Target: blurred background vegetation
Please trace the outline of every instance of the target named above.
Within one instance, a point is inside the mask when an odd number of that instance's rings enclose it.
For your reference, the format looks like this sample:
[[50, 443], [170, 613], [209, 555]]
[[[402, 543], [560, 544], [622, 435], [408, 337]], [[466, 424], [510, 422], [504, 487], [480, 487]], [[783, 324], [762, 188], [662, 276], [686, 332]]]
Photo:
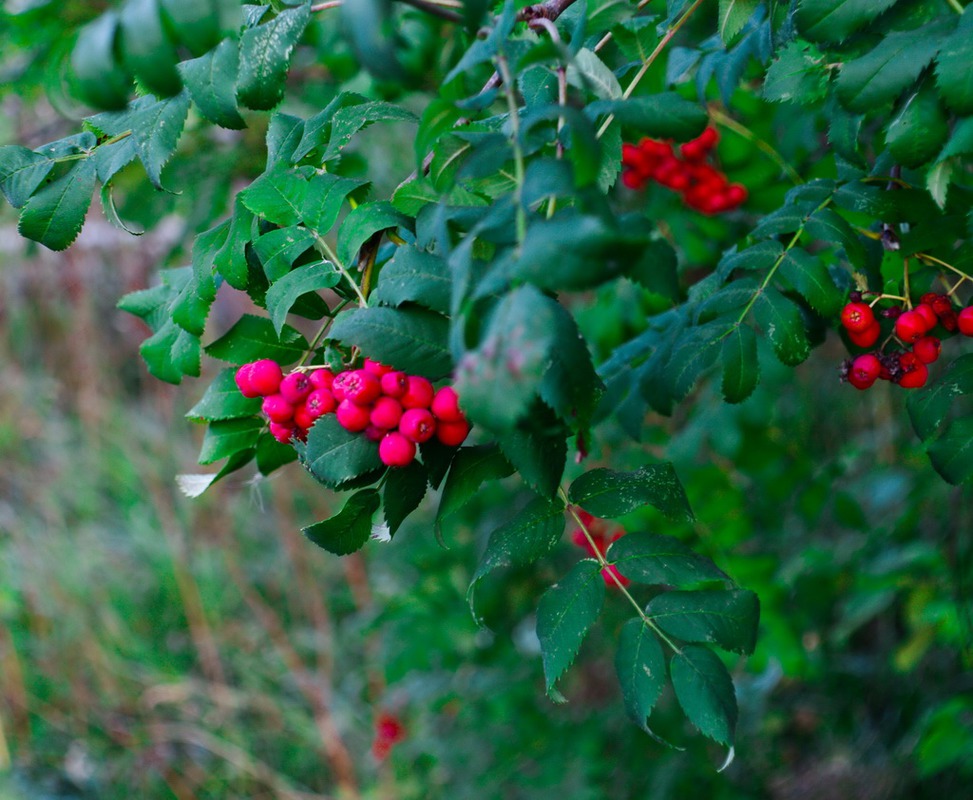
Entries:
[[[152, 190], [134, 166], [118, 203], [122, 218], [153, 227], [140, 239], [115, 230], [94, 210], [78, 244], [62, 255], [42, 252], [19, 240], [9, 206], [0, 215], [0, 800], [55, 798], [391, 798], [737, 798], [885, 800], [955, 796], [973, 784], [973, 490], [946, 486], [931, 470], [908, 425], [901, 391], [886, 383], [862, 395], [836, 379], [844, 348], [834, 334], [797, 370], [767, 359], [760, 389], [742, 406], [723, 405], [716, 387], [705, 384], [670, 419], [654, 416], [639, 449], [608, 424], [592, 458], [621, 468], [659, 457], [674, 460], [699, 521], [679, 529], [648, 508], [621, 521], [627, 531], [646, 529], [681, 536], [761, 597], [759, 651], [733, 667], [742, 712], [734, 763], [717, 775], [724, 756], [687, 728], [671, 696], [652, 715], [654, 729], [685, 752], [654, 743], [623, 717], [609, 646], [626, 616], [623, 604], [609, 602], [607, 623], [594, 632], [561, 687], [570, 702], [555, 706], [545, 696], [532, 616], [539, 594], [582, 554], [567, 538], [553, 559], [487, 582], [478, 595], [490, 629], [477, 629], [464, 598], [486, 535], [526, 498], [511, 480], [484, 489], [437, 543], [429, 510], [408, 522], [392, 543], [371, 542], [360, 554], [338, 560], [303, 541], [298, 529], [327, 515], [334, 499], [294, 465], [262, 481], [234, 475], [194, 501], [179, 494], [174, 476], [193, 471], [202, 432], [183, 419], [213, 375], [175, 388], [148, 377], [137, 355], [142, 323], [113, 309], [121, 294], [152, 284], [156, 267], [184, 263], [191, 237], [223, 215], [238, 183], [263, 169], [262, 117], [255, 114], [247, 131], [228, 133], [193, 120], [166, 177], [174, 196]], [[65, 33], [103, 10], [105, 3], [7, 1], [0, 12], [0, 142], [34, 147], [78, 129], [82, 109], [60, 89]], [[295, 61], [293, 113], [320, 108], [339, 87], [393, 94], [358, 72], [339, 35], [322, 24]], [[580, 323], [605, 354], [646, 323], [647, 299], [628, 284], [576, 299]], [[412, 168], [399, 129], [368, 130], [343, 170], [366, 172], [384, 194]], [[772, 163], [752, 157], [749, 144], [726, 133], [720, 152], [726, 170], [752, 188], [751, 214], [774, 206], [782, 190]], [[692, 217], [662, 193], [648, 198], [652, 213], [670, 221], [689, 268], [712, 264], [712, 227], [727, 223]], [[779, 112], [744, 94], [737, 98], [751, 126], [799, 165], [814, 150], [815, 131], [784, 131]], [[382, 761], [372, 755], [375, 719], [383, 711], [401, 719], [406, 735]], [[419, 64], [443, 57], [438, 23], [408, 18]], [[227, 294], [210, 320], [213, 331], [237, 315], [239, 299]]]

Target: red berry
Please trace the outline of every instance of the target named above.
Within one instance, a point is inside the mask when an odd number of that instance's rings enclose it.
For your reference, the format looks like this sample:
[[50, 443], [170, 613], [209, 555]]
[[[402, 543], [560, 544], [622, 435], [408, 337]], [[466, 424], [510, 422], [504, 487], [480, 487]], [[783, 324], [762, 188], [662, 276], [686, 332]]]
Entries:
[[465, 419], [457, 422], [438, 422], [436, 428], [436, 436], [440, 442], [447, 446], [453, 447], [458, 446], [463, 443], [469, 434], [470, 428], [470, 424]]
[[379, 443], [379, 455], [382, 462], [388, 466], [397, 467], [404, 467], [414, 460], [416, 453], [416, 444], [404, 436], [401, 432], [395, 431], [386, 434]]
[[933, 307], [940, 295], [932, 292], [927, 292], [921, 296], [920, 303], [929, 305]]
[[706, 157], [708, 153], [708, 149], [697, 140], [693, 140], [681, 145], [680, 150], [684, 159], [691, 162], [703, 161]]
[[294, 434], [296, 429], [292, 423], [286, 423], [270, 422], [269, 427], [269, 431], [274, 438], [279, 442], [285, 444], [289, 443]]
[[930, 304], [937, 316], [941, 317], [955, 313], [953, 307], [952, 303], [949, 297], [945, 295], [934, 295], [934, 297]]
[[926, 324], [926, 332], [931, 331], [938, 323], [938, 317], [930, 304], [920, 303], [915, 307], [914, 311], [922, 317]]
[[693, 141], [695, 141], [708, 150], [712, 150], [719, 141], [719, 133], [714, 127], [709, 126]]
[[300, 429], [306, 430], [312, 427], [317, 417], [311, 415], [310, 411], [304, 404], [294, 409], [293, 422], [296, 427]]
[[236, 385], [243, 396], [249, 398], [254, 398], [260, 396], [258, 392], [253, 388], [250, 377], [253, 365], [251, 362], [240, 367], [235, 373], [234, 378]]
[[364, 359], [363, 369], [379, 378], [393, 369], [374, 360], [370, 359]]
[[326, 368], [312, 370], [309, 375], [309, 379], [314, 389], [331, 389], [335, 376], [331, 370]]
[[407, 389], [400, 399], [402, 406], [407, 409], [416, 408], [424, 408], [428, 409], [432, 401], [434, 394], [434, 390], [432, 385], [426, 378], [411, 375], [407, 377]]
[[848, 331], [848, 337], [856, 346], [865, 348], [872, 347], [877, 341], [881, 334], [881, 327], [877, 321], [873, 321], [871, 325], [861, 332]]
[[384, 395], [394, 398], [400, 398], [405, 395], [408, 389], [408, 379], [406, 373], [399, 371], [393, 371], [382, 376], [380, 382], [381, 390]]
[[403, 412], [398, 426], [400, 432], [412, 441], [419, 443], [427, 442], [436, 432], [436, 421], [431, 412], [425, 408], [412, 408]]
[[250, 384], [253, 390], [260, 396], [266, 397], [277, 393], [283, 377], [282, 369], [276, 362], [270, 359], [261, 359], [251, 364], [250, 379]]
[[622, 183], [626, 188], [637, 191], [644, 188], [646, 180], [641, 174], [633, 170], [629, 170], [625, 169], [622, 174]]
[[305, 406], [312, 419], [316, 419], [324, 415], [336, 411], [337, 403], [332, 393], [327, 389], [317, 389], [309, 394], [305, 401]]
[[384, 428], [379, 427], [373, 424], [369, 424], [364, 431], [364, 435], [369, 441], [378, 442], [390, 431]]
[[448, 422], [458, 422], [464, 419], [463, 413], [460, 409], [458, 403], [458, 397], [454, 389], [448, 386], [444, 386], [437, 391], [431, 403], [430, 409], [437, 420]]
[[856, 388], [863, 391], [873, 385], [880, 375], [882, 366], [878, 358], [873, 354], [863, 354], [854, 359], [849, 370], [848, 377], [848, 381]]
[[[899, 379], [898, 384], [904, 388], [918, 388], [924, 385], [928, 378], [928, 369], [925, 364], [918, 362], [917, 363], [907, 369], [907, 370]], [[902, 356], [910, 355], [907, 353]]]
[[394, 398], [384, 396], [377, 399], [372, 409], [370, 415], [371, 424], [388, 431], [398, 426], [403, 413], [402, 405]]
[[279, 393], [290, 403], [295, 406], [303, 402], [311, 392], [313, 388], [307, 375], [301, 372], [293, 372], [283, 378], [280, 384]]
[[940, 324], [948, 331], [953, 332], [957, 330], [958, 326], [958, 314], [952, 310], [949, 310], [939, 315]]
[[367, 407], [359, 405], [348, 399], [344, 399], [338, 405], [336, 411], [337, 420], [341, 426], [350, 432], [360, 432], [365, 430], [368, 426], [370, 422], [370, 411]]
[[917, 340], [913, 346], [913, 351], [918, 359], [925, 364], [929, 364], [935, 362], [939, 357], [941, 353], [941, 341], [937, 337], [929, 336], [924, 336]]
[[643, 138], [639, 144], [640, 149], [646, 154], [660, 159], [671, 156], [673, 152], [671, 143], [647, 138]]
[[845, 305], [841, 313], [841, 323], [850, 333], [862, 333], [876, 322], [873, 309], [866, 304], [859, 302], [853, 302]]
[[624, 586], [629, 584], [629, 580], [619, 573], [615, 565], [610, 565], [602, 570], [601, 574], [604, 582], [607, 586], [612, 587]]
[[728, 201], [732, 207], [737, 207], [746, 201], [748, 194], [746, 187], [738, 183], [733, 183], [728, 186], [725, 193]]
[[925, 334], [927, 330], [925, 319], [917, 312], [913, 310], [902, 313], [895, 321], [895, 332], [899, 339], [907, 343], [912, 343]]
[[272, 422], [285, 423], [291, 421], [294, 414], [294, 406], [290, 403], [280, 394], [274, 394], [265, 398], [262, 404], [262, 411]]
[[351, 377], [354, 371], [349, 370], [338, 373], [334, 378], [331, 388], [331, 390], [337, 402], [339, 403], [346, 399], [346, 386], [351, 381]]
[[374, 374], [363, 369], [348, 372], [349, 377], [343, 382], [342, 387], [344, 391], [345, 398], [359, 405], [366, 406], [374, 402], [381, 393], [381, 386], [379, 378]]
[[973, 336], [973, 306], [969, 306], [961, 310], [956, 317], [956, 323], [960, 332], [966, 336]]

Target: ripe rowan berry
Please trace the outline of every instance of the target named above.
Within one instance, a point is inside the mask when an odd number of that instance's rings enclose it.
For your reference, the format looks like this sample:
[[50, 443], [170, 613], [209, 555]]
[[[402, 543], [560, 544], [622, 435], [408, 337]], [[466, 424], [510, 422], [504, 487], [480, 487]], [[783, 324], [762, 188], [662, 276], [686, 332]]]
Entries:
[[380, 379], [374, 374], [364, 369], [360, 369], [345, 373], [348, 377], [342, 382], [342, 388], [344, 392], [344, 399], [349, 400], [356, 404], [364, 406], [369, 405], [375, 401], [381, 393]]
[[437, 420], [445, 422], [458, 422], [464, 419], [463, 413], [460, 409], [458, 403], [458, 395], [452, 387], [448, 386], [444, 386], [436, 392], [431, 403], [430, 409]]
[[252, 388], [258, 395], [266, 397], [277, 393], [283, 377], [282, 369], [276, 362], [270, 359], [261, 359], [251, 364], [250, 379], [250, 384]]
[[234, 376], [235, 383], [243, 396], [249, 398], [255, 398], [261, 396], [259, 391], [252, 386], [251, 376], [253, 365], [251, 362], [240, 367], [236, 372]]
[[312, 427], [317, 418], [311, 414], [306, 405], [302, 405], [295, 408], [293, 416], [293, 423], [297, 428], [306, 430]]
[[873, 354], [864, 354], [857, 357], [852, 361], [848, 374], [848, 382], [859, 390], [864, 390], [872, 386], [879, 377], [882, 366], [880, 360]]
[[437, 422], [435, 434], [437, 438], [442, 444], [452, 447], [456, 447], [462, 444], [467, 437], [470, 431], [470, 423], [463, 419], [455, 422], [447, 422], [443, 421]]
[[938, 316], [933, 309], [931, 305], [925, 303], [921, 303], [915, 306], [914, 311], [922, 317], [926, 325], [926, 332], [931, 331], [938, 323]]
[[935, 362], [939, 357], [941, 353], [941, 342], [939, 338], [931, 336], [925, 336], [918, 339], [913, 346], [913, 351], [918, 359], [925, 364], [929, 364]]
[[269, 431], [274, 438], [279, 442], [283, 444], [289, 443], [293, 436], [296, 430], [295, 426], [291, 423], [280, 423], [271, 421], [269, 425]]
[[363, 366], [364, 370], [373, 374], [380, 379], [385, 374], [391, 371], [392, 368], [374, 360], [365, 358]]
[[314, 389], [331, 389], [335, 376], [331, 370], [326, 368], [312, 370], [309, 375], [309, 379]]
[[365, 430], [370, 423], [370, 411], [368, 407], [362, 406], [355, 403], [349, 399], [344, 399], [338, 405], [336, 411], [336, 416], [339, 424], [349, 432], [360, 432]]
[[899, 385], [905, 388], [918, 388], [924, 385], [928, 378], [928, 369], [926, 365], [917, 361], [917, 363], [908, 368], [900, 377], [898, 381]]
[[370, 418], [371, 424], [386, 431], [390, 430], [398, 426], [403, 413], [402, 405], [395, 399], [387, 396], [382, 396], [376, 401], [370, 412]]
[[295, 406], [303, 402], [311, 392], [313, 388], [308, 376], [301, 372], [293, 372], [283, 378], [279, 387], [279, 393], [290, 403]]
[[903, 313], [895, 320], [895, 330], [896, 336], [904, 342], [909, 343], [913, 343], [927, 332], [926, 322], [922, 315], [913, 310]]
[[841, 313], [841, 324], [851, 333], [862, 333], [871, 326], [877, 322], [872, 308], [866, 304], [861, 302], [852, 302], [845, 305]]
[[294, 406], [290, 403], [280, 394], [274, 394], [265, 398], [262, 404], [262, 411], [272, 422], [283, 423], [290, 422], [294, 414]]
[[968, 306], [960, 311], [956, 317], [956, 324], [961, 334], [965, 336], [973, 336], [973, 306]]
[[380, 382], [381, 389], [383, 394], [389, 397], [396, 398], [400, 398], [405, 395], [408, 389], [408, 381], [406, 373], [399, 371], [392, 371], [382, 376]]
[[401, 433], [413, 442], [420, 443], [428, 441], [435, 433], [437, 425], [432, 413], [427, 408], [411, 408], [403, 412], [399, 421], [398, 428]]
[[327, 389], [317, 389], [309, 394], [304, 402], [305, 407], [313, 420], [326, 414], [331, 413], [336, 409], [337, 403], [332, 393]]
[[379, 456], [382, 463], [392, 467], [405, 467], [414, 460], [416, 453], [416, 444], [398, 431], [392, 431], [384, 435], [379, 444]]
[[399, 399], [404, 409], [419, 408], [424, 408], [428, 409], [432, 401], [434, 394], [434, 390], [432, 384], [424, 377], [411, 375], [407, 377], [407, 390]]
[[848, 337], [856, 346], [865, 348], [872, 347], [877, 341], [881, 334], [881, 328], [877, 320], [862, 331], [858, 332], [848, 330]]

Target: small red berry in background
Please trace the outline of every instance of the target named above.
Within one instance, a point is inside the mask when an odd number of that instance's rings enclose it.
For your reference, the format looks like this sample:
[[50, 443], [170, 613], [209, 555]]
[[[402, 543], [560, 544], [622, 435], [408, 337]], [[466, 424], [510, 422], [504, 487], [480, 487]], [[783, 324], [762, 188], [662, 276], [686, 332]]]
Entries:
[[443, 444], [447, 446], [454, 447], [459, 446], [467, 437], [470, 431], [470, 424], [464, 418], [457, 422], [437, 422], [435, 433], [437, 439]]
[[406, 733], [404, 725], [397, 717], [387, 712], [382, 712], [375, 718], [375, 735], [372, 745], [372, 754], [378, 760], [383, 760], [388, 756], [393, 746], [405, 738]]
[[[625, 535], [624, 530], [618, 529], [611, 531], [611, 524], [604, 520], [594, 517], [583, 509], [578, 509], [578, 516], [585, 529], [578, 527], [573, 530], [571, 535], [573, 543], [582, 548], [590, 555], [596, 558], [598, 554], [604, 556], [610, 544]], [[629, 580], [622, 575], [613, 564], [601, 570], [603, 580], [609, 587], [628, 586]], [[590, 539], [585, 534], [585, 530], [590, 534]]]
[[956, 325], [961, 334], [968, 337], [973, 336], [973, 306], [969, 306], [961, 310], [956, 316]]
[[872, 354], [865, 354], [855, 358], [852, 363], [848, 375], [848, 381], [857, 389], [864, 390], [872, 386], [879, 377], [881, 372], [882, 366], [878, 357]]

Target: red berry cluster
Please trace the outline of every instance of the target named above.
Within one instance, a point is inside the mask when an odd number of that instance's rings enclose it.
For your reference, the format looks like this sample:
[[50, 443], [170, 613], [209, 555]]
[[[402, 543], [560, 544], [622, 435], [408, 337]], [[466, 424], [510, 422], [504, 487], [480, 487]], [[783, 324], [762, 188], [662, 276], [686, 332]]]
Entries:
[[630, 189], [642, 189], [651, 179], [682, 194], [684, 202], [690, 207], [706, 214], [716, 214], [737, 208], [746, 200], [748, 192], [742, 184], [730, 183], [723, 172], [707, 161], [718, 141], [719, 135], [715, 128], [707, 127], [700, 136], [680, 146], [681, 159], [674, 150], [671, 142], [644, 138], [637, 144], [623, 144], [622, 169], [622, 182]]
[[398, 718], [387, 712], [382, 712], [375, 718], [375, 737], [372, 744], [372, 754], [378, 760], [382, 760], [387, 757], [392, 747], [404, 738], [406, 734], [404, 726]]
[[[612, 533], [608, 522], [595, 517], [586, 511], [579, 509], [578, 516], [592, 538], [599, 553], [604, 556], [610, 544], [620, 538], [625, 534], [624, 530], [617, 529]], [[628, 584], [629, 580], [619, 573], [616, 566], [612, 565], [602, 570], [602, 577], [606, 585], [616, 587], [620, 584], [624, 586]], [[596, 557], [596, 552], [582, 528], [578, 527], [572, 533], [572, 542], [587, 551], [592, 557]]]
[[[928, 379], [928, 365], [938, 360], [941, 352], [941, 339], [931, 334], [938, 325], [949, 333], [957, 331], [967, 336], [973, 336], [973, 306], [956, 311], [948, 294], [926, 293], [915, 307], [905, 310], [898, 307], [887, 308], [878, 313], [881, 317], [894, 320], [894, 335], [906, 348], [887, 352], [875, 351], [858, 356], [843, 365], [842, 377], [860, 390], [868, 389], [879, 379], [888, 380], [905, 388], [920, 388]], [[881, 323], [872, 306], [862, 301], [861, 293], [855, 291], [841, 313], [841, 322], [852, 342], [861, 348], [871, 348], [882, 335]]]
[[379, 455], [385, 465], [399, 467], [406, 466], [415, 458], [418, 445], [435, 437], [446, 446], [459, 446], [466, 438], [471, 427], [459, 407], [456, 392], [447, 385], [436, 391], [430, 381], [420, 376], [410, 375], [366, 358], [362, 368], [335, 373], [323, 367], [283, 375], [281, 368], [273, 360], [265, 359], [241, 366], [235, 376], [237, 386], [245, 397], [263, 397], [262, 412], [270, 419], [269, 432], [282, 443], [305, 438], [308, 430], [320, 416], [334, 412], [340, 425], [351, 433], [363, 432], [370, 440], [379, 442]]

